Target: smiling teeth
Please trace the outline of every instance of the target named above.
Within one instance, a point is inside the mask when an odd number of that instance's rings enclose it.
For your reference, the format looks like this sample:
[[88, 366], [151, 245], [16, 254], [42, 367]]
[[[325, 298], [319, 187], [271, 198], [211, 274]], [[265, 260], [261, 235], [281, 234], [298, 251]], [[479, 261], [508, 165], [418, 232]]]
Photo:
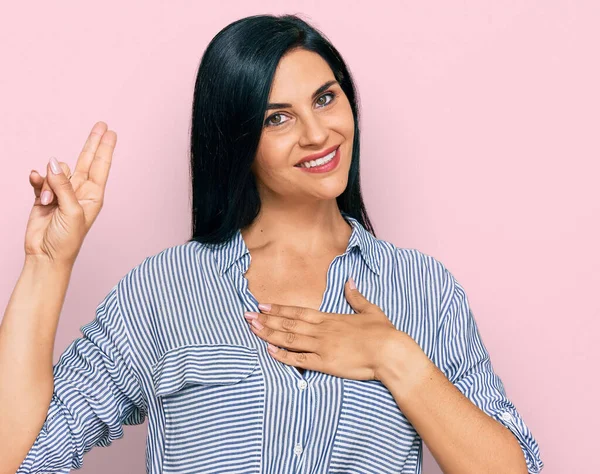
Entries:
[[335, 155], [337, 150], [337, 149], [325, 156], [316, 160], [307, 161], [300, 164], [299, 166], [306, 167], [304, 168], [309, 168], [319, 166], [321, 166], [331, 161]]

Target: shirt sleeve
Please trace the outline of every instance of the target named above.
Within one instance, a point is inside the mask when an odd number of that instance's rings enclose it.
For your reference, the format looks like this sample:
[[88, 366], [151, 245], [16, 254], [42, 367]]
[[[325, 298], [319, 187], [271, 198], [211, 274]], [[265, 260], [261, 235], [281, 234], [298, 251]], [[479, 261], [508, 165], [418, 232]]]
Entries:
[[539, 473], [544, 465], [541, 459], [538, 443], [513, 404], [507, 397], [502, 381], [493, 369], [489, 355], [480, 336], [476, 322], [471, 311], [465, 291], [448, 271], [448, 289], [445, 293], [451, 295], [448, 304], [442, 306], [442, 319], [437, 335], [436, 364], [457, 388], [480, 409], [510, 430], [518, 440], [524, 454], [529, 473]]
[[34, 443], [16, 474], [45, 473], [67, 473], [72, 469], [79, 469], [83, 462], [83, 455], [95, 446], [107, 446], [124, 435], [122, 425], [143, 423], [148, 407], [138, 379], [131, 369], [131, 356], [126, 329], [120, 310], [116, 285], [97, 307], [95, 320], [81, 327], [82, 336], [69, 345], [53, 368], [54, 378], [54, 391], [44, 424]]

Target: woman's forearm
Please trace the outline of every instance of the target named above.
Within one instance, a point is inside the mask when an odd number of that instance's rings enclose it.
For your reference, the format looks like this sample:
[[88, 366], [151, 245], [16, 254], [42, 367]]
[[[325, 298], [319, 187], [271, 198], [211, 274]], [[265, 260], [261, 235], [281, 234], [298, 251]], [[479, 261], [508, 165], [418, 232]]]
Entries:
[[528, 474], [524, 456], [517, 439], [509, 430], [478, 408], [456, 388], [427, 356], [417, 344], [407, 344], [399, 341], [395, 350], [390, 350], [385, 367], [381, 369], [379, 379], [390, 391], [399, 407], [421, 437], [445, 474], [494, 473]]
[[36, 438], [44, 422], [53, 392], [53, 349], [58, 322], [71, 274], [72, 266], [52, 263], [27, 257], [20, 276], [9, 301], [0, 326], [0, 474], [16, 472]]

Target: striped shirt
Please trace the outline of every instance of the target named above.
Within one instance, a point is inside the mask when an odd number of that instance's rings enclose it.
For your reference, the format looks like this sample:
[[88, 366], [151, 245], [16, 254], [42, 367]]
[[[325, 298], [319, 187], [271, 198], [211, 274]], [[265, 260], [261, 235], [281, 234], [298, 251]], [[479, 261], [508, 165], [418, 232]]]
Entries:
[[[123, 426], [149, 421], [145, 463], [148, 473], [324, 474], [329, 473], [362, 474], [420, 473], [422, 468], [422, 440], [384, 385], [376, 380], [363, 381], [344, 379], [308, 369], [303, 373], [272, 358], [266, 350], [266, 342], [252, 333], [242, 313], [259, 310], [244, 275], [250, 264], [250, 253], [239, 230], [233, 239], [218, 247], [192, 241], [166, 249], [135, 266], [116, 284], [97, 307], [95, 319], [80, 328], [83, 336], [71, 342], [54, 367], [54, 392], [44, 425], [17, 473], [65, 473], [82, 466], [84, 454], [95, 446], [106, 446], [123, 435]], [[410, 335], [453, 384], [479, 408], [510, 430], [520, 443], [530, 474], [540, 472], [543, 466], [537, 442], [507, 395], [499, 377], [495, 374], [475, 322], [464, 289], [439, 261], [414, 249], [399, 248], [370, 234], [356, 219], [342, 213], [353, 229], [346, 251], [331, 261], [320, 311], [353, 314], [342, 289], [348, 277], [353, 277], [359, 291], [370, 301], [379, 306], [398, 329]]]

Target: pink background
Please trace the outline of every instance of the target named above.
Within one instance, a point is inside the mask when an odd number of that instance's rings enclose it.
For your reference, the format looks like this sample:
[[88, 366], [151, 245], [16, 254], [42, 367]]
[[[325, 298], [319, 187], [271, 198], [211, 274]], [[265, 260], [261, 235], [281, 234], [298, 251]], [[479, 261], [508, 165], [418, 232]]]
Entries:
[[[12, 3], [0, 20], [2, 71], [0, 78], [0, 148], [2, 152], [0, 199], [2, 203], [0, 297], [2, 315], [22, 266], [24, 230], [34, 196], [27, 180], [30, 169], [44, 170], [51, 154], [72, 166], [93, 122], [104, 119], [119, 136], [103, 211], [86, 240], [73, 273], [56, 340], [54, 361], [94, 316], [96, 306], [122, 276], [149, 255], [185, 241], [189, 234], [188, 134], [195, 74], [204, 47], [221, 28], [237, 18], [260, 13], [301, 13], [328, 36], [345, 57], [355, 77], [362, 103], [362, 169], [365, 198], [379, 237], [403, 247], [414, 247], [441, 260], [465, 287], [486, 346], [511, 398], [539, 441], [546, 474], [595, 472], [599, 422], [596, 385], [598, 347], [600, 240], [598, 179], [600, 90], [598, 3], [593, 1], [521, 1], [313, 2], [246, 1], [208, 3], [175, 1]], [[85, 458], [82, 473], [144, 472], [145, 425], [125, 428], [126, 436], [108, 448], [95, 448]], [[427, 450], [424, 473], [441, 473]]]

